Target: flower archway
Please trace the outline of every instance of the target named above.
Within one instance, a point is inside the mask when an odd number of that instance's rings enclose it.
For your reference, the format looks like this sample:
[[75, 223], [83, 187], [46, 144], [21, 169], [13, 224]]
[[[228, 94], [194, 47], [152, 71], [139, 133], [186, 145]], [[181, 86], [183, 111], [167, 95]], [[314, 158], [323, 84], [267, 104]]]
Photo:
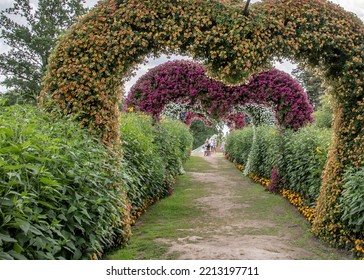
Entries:
[[324, 174], [313, 230], [318, 234], [343, 246], [349, 240], [348, 233], [350, 227], [338, 221], [340, 214], [340, 198], [343, 187], [342, 179], [345, 169], [351, 167], [359, 169], [364, 163], [364, 25], [359, 19], [331, 2], [322, 0], [267, 0], [253, 4], [247, 14], [238, 6], [230, 6], [214, 0], [199, 1], [185, 0], [106, 0], [101, 2], [62, 36], [50, 57], [40, 103], [51, 110], [57, 109], [62, 113], [75, 115], [83, 126], [99, 133], [105, 143], [112, 144], [119, 139], [119, 116], [118, 105], [121, 101], [120, 78], [129, 75], [133, 68], [150, 54], [173, 53], [186, 54], [203, 62], [209, 76], [228, 84], [238, 84], [246, 81], [253, 75], [269, 68], [274, 57], [286, 58], [320, 68], [327, 80], [334, 88], [333, 95], [336, 101], [333, 142]]
[[205, 72], [203, 66], [195, 62], [183, 60], [175, 60], [160, 65], [151, 69], [137, 81], [131, 89], [126, 99], [126, 107], [135, 107], [158, 118], [166, 105], [170, 103], [182, 103], [192, 107], [196, 106], [201, 108], [207, 115], [220, 120], [224, 120], [231, 117], [232, 111], [234, 107], [250, 104], [261, 104], [271, 108], [276, 112], [277, 124], [285, 128], [296, 129], [313, 121], [312, 115], [313, 109], [309, 101], [306, 93], [297, 81], [288, 74], [278, 70], [274, 69], [253, 76], [246, 85], [231, 87], [227, 86], [222, 83], [207, 77]]

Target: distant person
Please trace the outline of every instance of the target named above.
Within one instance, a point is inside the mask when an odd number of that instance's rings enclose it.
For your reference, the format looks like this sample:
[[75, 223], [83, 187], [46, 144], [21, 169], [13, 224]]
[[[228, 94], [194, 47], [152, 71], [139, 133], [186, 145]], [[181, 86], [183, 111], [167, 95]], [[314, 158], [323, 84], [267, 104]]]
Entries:
[[225, 152], [225, 142], [224, 140], [221, 144], [221, 151], [224, 152]]

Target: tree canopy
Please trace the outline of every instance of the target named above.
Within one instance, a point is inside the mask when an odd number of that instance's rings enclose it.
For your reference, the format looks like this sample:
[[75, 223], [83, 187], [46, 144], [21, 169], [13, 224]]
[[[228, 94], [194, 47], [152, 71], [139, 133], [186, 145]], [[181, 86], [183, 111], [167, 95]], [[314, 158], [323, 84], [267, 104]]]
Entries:
[[5, 76], [5, 80], [1, 82], [8, 90], [7, 95], [11, 103], [15, 103], [18, 97], [22, 102], [35, 103], [38, 96], [41, 90], [41, 82], [45, 72], [49, 56], [54, 46], [59, 35], [88, 10], [83, 5], [86, 0], [39, 0], [36, 10], [33, 8], [29, 0], [14, 0], [13, 6], [0, 12], [0, 22], [1, 38], [6, 45], [10, 47], [8, 51], [0, 54], [0, 74]]

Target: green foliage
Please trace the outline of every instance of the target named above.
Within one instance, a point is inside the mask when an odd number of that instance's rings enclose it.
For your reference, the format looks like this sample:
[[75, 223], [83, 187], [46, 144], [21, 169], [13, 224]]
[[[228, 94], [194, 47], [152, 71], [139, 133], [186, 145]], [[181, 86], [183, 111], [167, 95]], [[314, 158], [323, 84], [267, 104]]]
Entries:
[[[0, 74], [6, 77], [2, 84], [6, 86], [9, 90], [8, 95], [20, 93], [23, 101], [34, 104], [41, 89], [41, 79], [44, 74], [49, 55], [56, 42], [57, 36], [70, 26], [78, 17], [87, 11], [83, 6], [84, 0], [69, 0], [65, 1], [57, 0], [42, 0], [38, 1], [37, 10], [33, 10], [29, 0], [13, 0], [13, 7], [4, 10], [0, 12], [1, 37], [6, 45], [11, 48], [8, 52], [0, 54]], [[15, 97], [9, 98], [9, 102], [16, 103], [20, 99]], [[15, 14], [17, 20], [13, 19]]]
[[120, 152], [110, 152], [94, 139], [80, 129], [78, 124], [67, 118], [62, 120], [48, 116], [41, 111], [31, 107], [1, 107], [0, 129], [0, 259], [74, 259], [98, 257], [106, 250], [118, 244], [123, 244], [129, 238], [125, 194], [120, 183], [122, 180], [119, 163]]
[[[364, 229], [364, 166], [358, 170], [352, 169], [348, 170], [345, 174], [344, 178], [345, 188], [342, 193], [341, 200], [341, 206], [343, 210], [343, 220], [348, 222], [350, 225], [354, 226], [356, 231], [363, 233]], [[362, 234], [361, 238], [364, 238]]]
[[304, 66], [300, 65], [295, 69], [293, 69], [292, 74], [303, 86], [305, 89], [308, 95], [310, 102], [316, 110], [320, 109], [321, 105], [320, 97], [324, 94], [325, 89], [323, 85], [323, 80], [319, 76], [308, 69], [303, 67]]
[[251, 150], [253, 135], [253, 127], [249, 126], [242, 129], [233, 131], [227, 136], [225, 148], [226, 154], [228, 154], [231, 160], [239, 164], [246, 165], [248, 158], [249, 154]]
[[319, 127], [320, 128], [331, 128], [332, 126], [332, 112], [325, 111], [323, 110], [319, 110], [315, 112], [314, 111], [313, 115], [315, 122], [315, 126]]
[[309, 205], [314, 206], [316, 203], [319, 193], [322, 179], [321, 177], [327, 158], [328, 150], [331, 143], [332, 131], [327, 129], [317, 128], [313, 126], [301, 128], [297, 133], [290, 132], [286, 132], [283, 139], [284, 147], [284, 155], [280, 163], [280, 170], [283, 175], [284, 182], [284, 186], [298, 193]]
[[311, 206], [315, 205], [320, 190], [321, 182], [321, 176], [327, 159], [328, 149], [331, 143], [332, 131], [327, 129], [319, 128], [312, 126], [301, 128], [298, 132], [287, 131], [282, 136], [274, 127], [268, 126], [262, 126], [254, 128], [246, 128], [235, 131], [227, 137], [226, 151], [230, 158], [245, 166], [245, 175], [254, 174], [261, 178], [265, 178], [270, 179], [272, 168], [278, 168], [282, 180], [283, 178], [284, 187], [296, 192]]
[[160, 157], [156, 156], [157, 148], [155, 144], [155, 140], [154, 129], [152, 125], [152, 121], [150, 117], [142, 115], [122, 113], [120, 131], [121, 129], [121, 141], [123, 141], [123, 154], [124, 156], [122, 161], [124, 166], [123, 171], [123, 183], [126, 189], [129, 200], [132, 205], [132, 210], [137, 211], [144, 206], [148, 198], [156, 199], [165, 196], [166, 192], [163, 180], [165, 176], [163, 172], [163, 163]]
[[256, 128], [255, 126], [252, 146], [248, 158], [248, 162], [246, 163], [246, 167], [245, 172], [247, 175], [252, 173], [262, 178], [270, 178], [272, 168], [277, 166], [277, 162], [279, 153], [279, 139], [280, 139], [278, 131], [274, 127], [270, 126], [261, 126]]
[[123, 183], [126, 189], [128, 198], [132, 207], [132, 224], [146, 209], [151, 204], [155, 201], [166, 196], [170, 192], [175, 176], [181, 172], [182, 168], [182, 163], [187, 160], [192, 143], [192, 137], [189, 132], [188, 127], [179, 121], [167, 121], [160, 123], [154, 123], [151, 117], [143, 114], [127, 113], [122, 113], [120, 128], [123, 144], [124, 156], [122, 161], [124, 167], [122, 171], [123, 175]]
[[193, 149], [195, 149], [199, 147], [204, 144], [205, 140], [215, 134], [218, 134], [218, 129], [215, 127], [207, 127], [203, 122], [199, 120], [194, 120], [196, 121], [193, 121], [190, 127], [190, 130], [193, 136]]
[[314, 119], [314, 123], [316, 127], [327, 128], [331, 128], [332, 126], [333, 116], [332, 101], [329, 95], [322, 95], [320, 99], [322, 104], [319, 110], [318, 110], [313, 113]]
[[182, 173], [183, 171], [182, 163], [186, 161], [192, 148], [193, 137], [190, 133], [188, 126], [176, 120], [167, 120], [158, 124], [155, 131], [156, 135], [155, 139], [158, 148], [159, 154], [164, 162], [165, 168], [169, 177], [174, 177], [177, 175]]

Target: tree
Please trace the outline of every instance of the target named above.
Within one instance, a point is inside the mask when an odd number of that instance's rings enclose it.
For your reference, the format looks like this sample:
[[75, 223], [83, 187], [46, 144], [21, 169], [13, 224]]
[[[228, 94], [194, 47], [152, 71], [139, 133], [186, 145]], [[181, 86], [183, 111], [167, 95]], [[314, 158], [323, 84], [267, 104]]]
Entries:
[[317, 111], [321, 106], [320, 98], [323, 94], [324, 96], [325, 87], [323, 87], [323, 81], [320, 77], [309, 70], [299, 65], [297, 68], [292, 71], [292, 75], [300, 82], [305, 89], [308, 95], [311, 104]]
[[10, 47], [10, 51], [0, 54], [0, 74], [5, 76], [5, 80], [1, 82], [9, 91], [5, 94], [14, 100], [10, 101], [15, 103], [15, 99], [20, 98], [24, 100], [22, 102], [35, 103], [38, 95], [41, 89], [41, 81], [45, 71], [49, 55], [56, 42], [58, 36], [74, 22], [80, 16], [84, 14], [87, 10], [83, 5], [85, 0], [38, 0], [38, 6], [34, 12], [30, 0], [14, 0], [13, 7], [4, 10], [0, 12], [0, 26], [1, 33], [0, 38], [4, 43]]
[[204, 144], [205, 140], [215, 134], [218, 134], [218, 131], [216, 127], [206, 127], [204, 123], [199, 120], [195, 120], [197, 121], [193, 121], [190, 127], [190, 130], [194, 138], [193, 146], [193, 150]]

